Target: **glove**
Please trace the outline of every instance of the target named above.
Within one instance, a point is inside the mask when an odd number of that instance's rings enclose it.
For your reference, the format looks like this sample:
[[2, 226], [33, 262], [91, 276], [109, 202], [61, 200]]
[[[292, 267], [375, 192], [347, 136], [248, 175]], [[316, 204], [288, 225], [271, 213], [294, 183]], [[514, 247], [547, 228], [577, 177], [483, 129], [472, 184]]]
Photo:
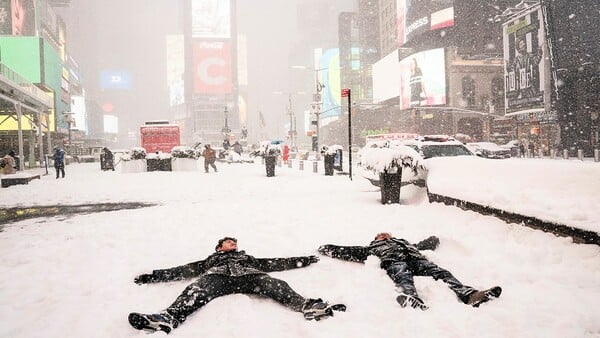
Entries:
[[318, 248], [318, 252], [323, 255], [331, 257], [332, 255], [332, 246], [328, 244], [329, 245], [323, 245]]
[[315, 256], [316, 255], [312, 255], [308, 257], [309, 261], [309, 263], [317, 263], [319, 261], [319, 257]]
[[134, 278], [134, 282], [139, 285], [151, 282], [152, 280], [153, 275], [151, 274], [143, 274]]

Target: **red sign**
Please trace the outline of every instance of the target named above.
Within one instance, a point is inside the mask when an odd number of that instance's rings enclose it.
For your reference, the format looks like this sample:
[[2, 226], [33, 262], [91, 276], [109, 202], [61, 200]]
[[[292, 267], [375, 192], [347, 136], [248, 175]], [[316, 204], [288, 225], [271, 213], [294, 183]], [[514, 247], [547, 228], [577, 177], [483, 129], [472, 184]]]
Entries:
[[194, 82], [194, 92], [201, 94], [230, 94], [232, 91], [232, 62], [231, 47], [229, 42], [217, 41], [196, 41], [193, 41], [193, 58], [194, 72], [193, 76]]
[[348, 97], [350, 94], [350, 89], [346, 88], [343, 88], [341, 91], [341, 97]]

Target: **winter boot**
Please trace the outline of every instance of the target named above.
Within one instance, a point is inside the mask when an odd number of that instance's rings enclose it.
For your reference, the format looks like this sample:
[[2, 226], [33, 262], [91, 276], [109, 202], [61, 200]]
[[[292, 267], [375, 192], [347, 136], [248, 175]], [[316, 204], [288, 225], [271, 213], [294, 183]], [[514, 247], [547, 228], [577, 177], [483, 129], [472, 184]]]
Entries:
[[302, 311], [306, 320], [314, 320], [318, 321], [324, 318], [330, 317], [334, 316], [333, 311], [345, 311], [347, 307], [343, 304], [336, 304], [330, 306], [327, 302], [323, 302], [319, 297], [318, 299], [307, 299], [303, 305]]
[[396, 299], [398, 303], [399, 303], [401, 307], [411, 306], [411, 307], [416, 309], [417, 308], [423, 310], [423, 311], [428, 309], [428, 307], [424, 303], [419, 297], [410, 295], [403, 293], [401, 293]]
[[475, 291], [470, 294], [467, 299], [466, 303], [474, 307], [479, 307], [480, 303], [481, 304], [499, 297], [502, 291], [501, 287], [496, 286], [489, 289], [481, 291]]
[[158, 331], [163, 331], [168, 334], [173, 329], [178, 327], [179, 321], [175, 319], [172, 315], [165, 311], [158, 314], [152, 314], [130, 313], [128, 319], [130, 324], [135, 328], [139, 330], [144, 330], [153, 332]]

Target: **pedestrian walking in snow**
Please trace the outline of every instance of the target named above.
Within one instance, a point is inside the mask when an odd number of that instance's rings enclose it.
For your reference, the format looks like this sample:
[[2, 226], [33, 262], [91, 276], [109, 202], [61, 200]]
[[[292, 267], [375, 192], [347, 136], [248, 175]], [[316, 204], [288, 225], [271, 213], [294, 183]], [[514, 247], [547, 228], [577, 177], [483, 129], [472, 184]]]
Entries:
[[463, 303], [477, 307], [481, 304], [500, 296], [502, 289], [498, 286], [481, 291], [475, 289], [469, 286], [464, 285], [448, 271], [429, 261], [425, 256], [421, 254], [420, 250], [435, 250], [439, 244], [439, 238], [432, 236], [416, 244], [411, 244], [406, 240], [393, 237], [390, 233], [379, 233], [368, 246], [340, 246], [328, 244], [321, 246], [318, 250], [321, 254], [331, 257], [349, 261], [364, 262], [369, 255], [376, 255], [380, 260], [380, 266], [395, 283], [399, 290], [400, 294], [397, 298], [397, 302], [403, 307], [409, 306], [423, 310], [429, 309], [417, 293], [414, 283], [413, 276], [430, 276], [437, 280], [442, 279]]
[[226, 237], [219, 240], [215, 248], [216, 252], [205, 259], [177, 267], [152, 271], [152, 273], [139, 275], [133, 281], [138, 284], [154, 283], [196, 278], [167, 309], [157, 314], [130, 313], [128, 318], [131, 325], [135, 328], [141, 330], [169, 332], [185, 320], [189, 315], [217, 297], [237, 293], [258, 295], [270, 298], [296, 312], [302, 312], [306, 320], [319, 320], [333, 315], [333, 311], [344, 311], [346, 307], [342, 304], [330, 305], [319, 298], [315, 299], [305, 298], [297, 293], [284, 281], [268, 276], [268, 272], [288, 270], [307, 266], [318, 261], [318, 256], [309, 256], [285, 258], [256, 258], [242, 251], [238, 251], [237, 240], [231, 237]]
[[54, 165], [56, 172], [56, 179], [58, 179], [60, 175], [58, 174], [62, 174], [62, 178], [66, 177], [65, 176], [65, 151], [56, 145], [54, 148], [54, 154], [50, 157], [52, 157], [54, 161]]
[[205, 149], [202, 153], [203, 158], [204, 156], [204, 168], [206, 173], [210, 172], [209, 171], [209, 165], [213, 168], [215, 172], [217, 172], [217, 168], [215, 164], [216, 158], [216, 154], [215, 150], [211, 148], [212, 147], [208, 144], [205, 145]]

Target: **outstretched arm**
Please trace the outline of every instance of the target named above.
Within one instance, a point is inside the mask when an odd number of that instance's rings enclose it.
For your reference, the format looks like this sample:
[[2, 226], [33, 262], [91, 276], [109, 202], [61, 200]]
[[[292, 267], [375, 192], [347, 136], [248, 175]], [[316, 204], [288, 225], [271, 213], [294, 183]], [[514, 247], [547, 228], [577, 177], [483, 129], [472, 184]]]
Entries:
[[155, 283], [173, 281], [181, 280], [198, 276], [207, 270], [204, 265], [205, 261], [201, 261], [193, 262], [188, 264], [176, 267], [165, 269], [153, 270], [151, 274], [143, 274], [135, 277], [134, 281], [136, 284]]
[[359, 262], [364, 262], [369, 255], [368, 248], [360, 246], [339, 246], [330, 244], [326, 244], [319, 247], [318, 252], [328, 257], [340, 259], [348, 261]]
[[418, 250], [434, 250], [439, 246], [440, 242], [439, 238], [435, 236], [431, 236], [414, 245], [416, 246]]
[[256, 258], [256, 268], [262, 271], [267, 272], [279, 271], [288, 270], [292, 269], [305, 267], [320, 260], [317, 256], [300, 256], [302, 257], [278, 258]]

